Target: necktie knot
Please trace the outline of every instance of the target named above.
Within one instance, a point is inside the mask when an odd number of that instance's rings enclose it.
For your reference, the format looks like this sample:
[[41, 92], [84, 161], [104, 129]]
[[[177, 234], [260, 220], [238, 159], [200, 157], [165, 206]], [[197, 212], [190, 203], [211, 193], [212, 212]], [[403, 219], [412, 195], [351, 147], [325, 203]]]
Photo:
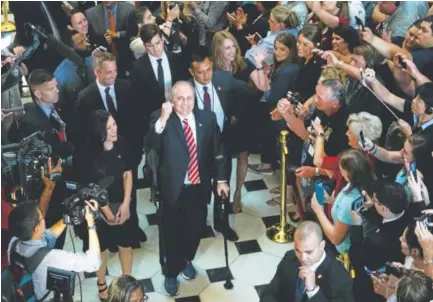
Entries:
[[108, 94], [109, 94], [110, 90], [110, 87], [106, 87], [105, 89], [105, 93]]
[[189, 119], [185, 118], [183, 120], [184, 125], [187, 126], [188, 126], [188, 120]]
[[207, 86], [203, 86], [204, 93], [207, 93], [208, 91], [208, 87]]
[[158, 59], [157, 60], [158, 64], [161, 65], [162, 63], [162, 58]]

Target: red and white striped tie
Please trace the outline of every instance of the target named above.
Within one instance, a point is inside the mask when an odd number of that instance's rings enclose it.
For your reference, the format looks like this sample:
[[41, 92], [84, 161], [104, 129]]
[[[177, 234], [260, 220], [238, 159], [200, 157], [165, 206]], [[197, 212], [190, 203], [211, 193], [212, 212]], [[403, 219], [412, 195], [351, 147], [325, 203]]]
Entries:
[[196, 184], [200, 183], [199, 169], [197, 155], [197, 149], [192, 130], [188, 123], [188, 119], [183, 119], [185, 137], [187, 144], [187, 145], [189, 152], [188, 178], [192, 184]]

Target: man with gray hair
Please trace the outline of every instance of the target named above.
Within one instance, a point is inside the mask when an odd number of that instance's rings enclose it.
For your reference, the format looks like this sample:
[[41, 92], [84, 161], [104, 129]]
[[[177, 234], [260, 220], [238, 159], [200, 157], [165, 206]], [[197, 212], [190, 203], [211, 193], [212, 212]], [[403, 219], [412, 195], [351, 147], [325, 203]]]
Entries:
[[160, 228], [163, 246], [163, 272], [165, 276], [164, 289], [169, 296], [177, 296], [179, 284], [177, 278], [180, 272], [185, 280], [193, 280], [196, 276], [196, 271], [191, 261], [194, 259], [206, 221], [207, 205], [212, 187], [212, 177], [218, 182], [216, 191], [219, 196], [228, 195], [229, 189], [225, 175], [225, 158], [220, 147], [220, 132], [215, 115], [212, 111], [197, 110], [193, 111], [195, 104], [195, 92], [191, 82], [179, 81], [172, 87], [171, 102], [162, 103], [162, 109], [154, 112], [151, 116], [147, 140], [150, 148], [157, 150], [160, 159], [159, 172], [159, 180], [161, 196], [161, 208], [162, 222]]
[[310, 221], [305, 221], [299, 225], [294, 235], [294, 249], [287, 252], [277, 268], [276, 274], [261, 296], [260, 302], [276, 302], [291, 301], [295, 302], [308, 301], [343, 301], [348, 302], [353, 301], [352, 290], [352, 280], [349, 274], [335, 256], [325, 252], [325, 244], [322, 231], [320, 227], [317, 223]]
[[[313, 162], [314, 156], [314, 145], [316, 137], [320, 137], [324, 139], [324, 152], [329, 156], [336, 156], [341, 152], [349, 148], [346, 134], [347, 130], [346, 124], [348, 117], [347, 109], [345, 101], [345, 87], [338, 79], [327, 79], [320, 83], [316, 87], [316, 100], [315, 98], [316, 111], [308, 120], [304, 121], [299, 118], [296, 113], [296, 105], [290, 102], [291, 94], [289, 93], [287, 98], [282, 99], [278, 102], [277, 109], [286, 121], [288, 126], [292, 132], [304, 141], [301, 160], [296, 166], [302, 166], [296, 169], [296, 176], [301, 182], [302, 191], [299, 193], [301, 197], [308, 198], [313, 195], [314, 187], [314, 178], [322, 175], [326, 175], [326, 170], [315, 167]], [[297, 215], [290, 218], [298, 220], [306, 211], [304, 202], [297, 202]], [[324, 131], [316, 132], [312, 126], [313, 123], [322, 125]]]

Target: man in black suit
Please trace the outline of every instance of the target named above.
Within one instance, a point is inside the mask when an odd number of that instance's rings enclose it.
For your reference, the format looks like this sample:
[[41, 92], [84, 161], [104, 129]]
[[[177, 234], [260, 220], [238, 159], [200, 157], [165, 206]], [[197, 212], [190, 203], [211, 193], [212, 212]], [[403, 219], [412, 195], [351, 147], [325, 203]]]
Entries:
[[[129, 81], [117, 78], [117, 68], [116, 59], [114, 55], [108, 52], [102, 52], [94, 56], [94, 72], [97, 80], [84, 89], [79, 93], [76, 108], [75, 121], [76, 137], [76, 164], [80, 183], [87, 183], [92, 180], [89, 171], [89, 167], [93, 167], [93, 161], [99, 154], [99, 148], [93, 148], [94, 136], [92, 135], [93, 123], [93, 115], [95, 111], [100, 109], [108, 111], [114, 118], [118, 126], [119, 132], [129, 143], [132, 140], [129, 134], [129, 130], [133, 125], [130, 119], [130, 86]], [[134, 188], [131, 198], [131, 220], [138, 224], [138, 218], [136, 208], [136, 192]], [[146, 236], [143, 231], [141, 240], [145, 242]], [[92, 154], [93, 149], [97, 152]]]
[[[59, 93], [56, 80], [53, 74], [41, 69], [36, 69], [30, 74], [28, 82], [34, 96], [34, 102], [25, 104], [25, 113], [19, 126], [19, 137], [23, 138], [38, 131], [43, 132], [43, 141], [52, 146], [52, 153], [58, 155], [63, 158], [72, 156], [73, 150], [73, 145], [67, 141], [66, 126], [62, 118], [62, 111], [56, 105], [59, 100]], [[57, 181], [57, 184], [53, 193], [52, 198], [45, 216], [47, 227], [54, 225], [57, 221], [63, 217], [60, 204], [66, 197], [72, 193], [66, 189], [65, 183], [64, 179], [70, 179], [67, 171], [64, 171], [61, 179]], [[62, 248], [64, 243], [66, 231], [56, 240], [56, 248]]]
[[162, 32], [158, 26], [154, 24], [145, 24], [140, 31], [140, 35], [147, 53], [136, 61], [130, 75], [130, 79], [134, 104], [133, 109], [136, 115], [134, 119], [137, 123], [134, 131], [135, 141], [133, 148], [134, 154], [139, 164], [141, 160], [143, 148], [143, 139], [148, 130], [149, 120], [151, 113], [159, 109], [163, 103], [170, 99], [170, 91], [173, 83], [184, 78], [179, 75], [178, 69], [179, 63], [176, 57], [171, 53], [164, 51], [164, 45]]
[[345, 302], [349, 302], [353, 301], [352, 288], [352, 279], [341, 263], [337, 261], [334, 255], [325, 253], [325, 244], [322, 231], [320, 227], [317, 223], [310, 221], [305, 221], [298, 226], [294, 236], [294, 250], [288, 251], [278, 266], [276, 274], [261, 296], [260, 302], [288, 302], [286, 301], [301, 302], [307, 301], [316, 302], [322, 301]]
[[119, 68], [119, 77], [125, 78], [131, 68], [134, 57], [133, 54], [129, 48], [131, 38], [136, 36], [138, 29], [136, 22], [136, 15], [134, 6], [127, 2], [117, 1], [102, 1], [102, 3], [94, 7], [88, 9], [85, 13], [96, 34], [105, 38], [110, 46], [110, 51], [117, 57]]
[[172, 87], [172, 101], [162, 104], [162, 109], [152, 113], [149, 131], [147, 138], [151, 147], [159, 151], [160, 163], [159, 169], [162, 215], [161, 228], [165, 259], [163, 271], [166, 278], [164, 285], [167, 294], [174, 296], [178, 293], [178, 285], [177, 276], [181, 271], [184, 278], [188, 280], [195, 278], [196, 272], [191, 262], [194, 258], [205, 224], [208, 193], [211, 189], [211, 178], [218, 180], [217, 191], [221, 197], [223, 191], [228, 195], [229, 187], [225, 179], [224, 166], [225, 159], [220, 149], [220, 134], [215, 115], [206, 111], [193, 111], [195, 103], [193, 86], [188, 82], [179, 81]]
[[[218, 125], [222, 134], [221, 138], [224, 149], [224, 153], [228, 160], [226, 162], [225, 178], [229, 180], [232, 172], [231, 152], [229, 143], [230, 139], [231, 120], [232, 116], [236, 116], [235, 111], [240, 108], [234, 97], [236, 92], [243, 92], [236, 95], [242, 95], [246, 98], [254, 91], [253, 87], [242, 81], [235, 79], [231, 73], [226, 71], [219, 71], [213, 72], [213, 65], [205, 47], [201, 47], [192, 56], [191, 68], [189, 70], [194, 79], [190, 80], [194, 86], [196, 99], [196, 104], [195, 108], [199, 110], [210, 111], [215, 113]], [[223, 233], [226, 238], [231, 241], [237, 241], [238, 237], [236, 233], [224, 220], [221, 206], [219, 202], [214, 202], [214, 226], [217, 231]], [[231, 208], [229, 198], [224, 200], [226, 209]], [[215, 194], [215, 200], [218, 198]]]

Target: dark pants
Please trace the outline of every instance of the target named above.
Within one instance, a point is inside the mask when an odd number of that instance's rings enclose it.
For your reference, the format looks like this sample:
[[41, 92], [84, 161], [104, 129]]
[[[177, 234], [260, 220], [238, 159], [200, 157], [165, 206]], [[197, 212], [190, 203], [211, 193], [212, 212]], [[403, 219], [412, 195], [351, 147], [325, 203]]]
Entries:
[[191, 185], [184, 188], [175, 204], [162, 204], [162, 236], [164, 247], [165, 263], [163, 271], [166, 277], [175, 277], [184, 269], [186, 262], [194, 259], [206, 222], [206, 209], [207, 205], [205, 201], [206, 192], [202, 185]]

